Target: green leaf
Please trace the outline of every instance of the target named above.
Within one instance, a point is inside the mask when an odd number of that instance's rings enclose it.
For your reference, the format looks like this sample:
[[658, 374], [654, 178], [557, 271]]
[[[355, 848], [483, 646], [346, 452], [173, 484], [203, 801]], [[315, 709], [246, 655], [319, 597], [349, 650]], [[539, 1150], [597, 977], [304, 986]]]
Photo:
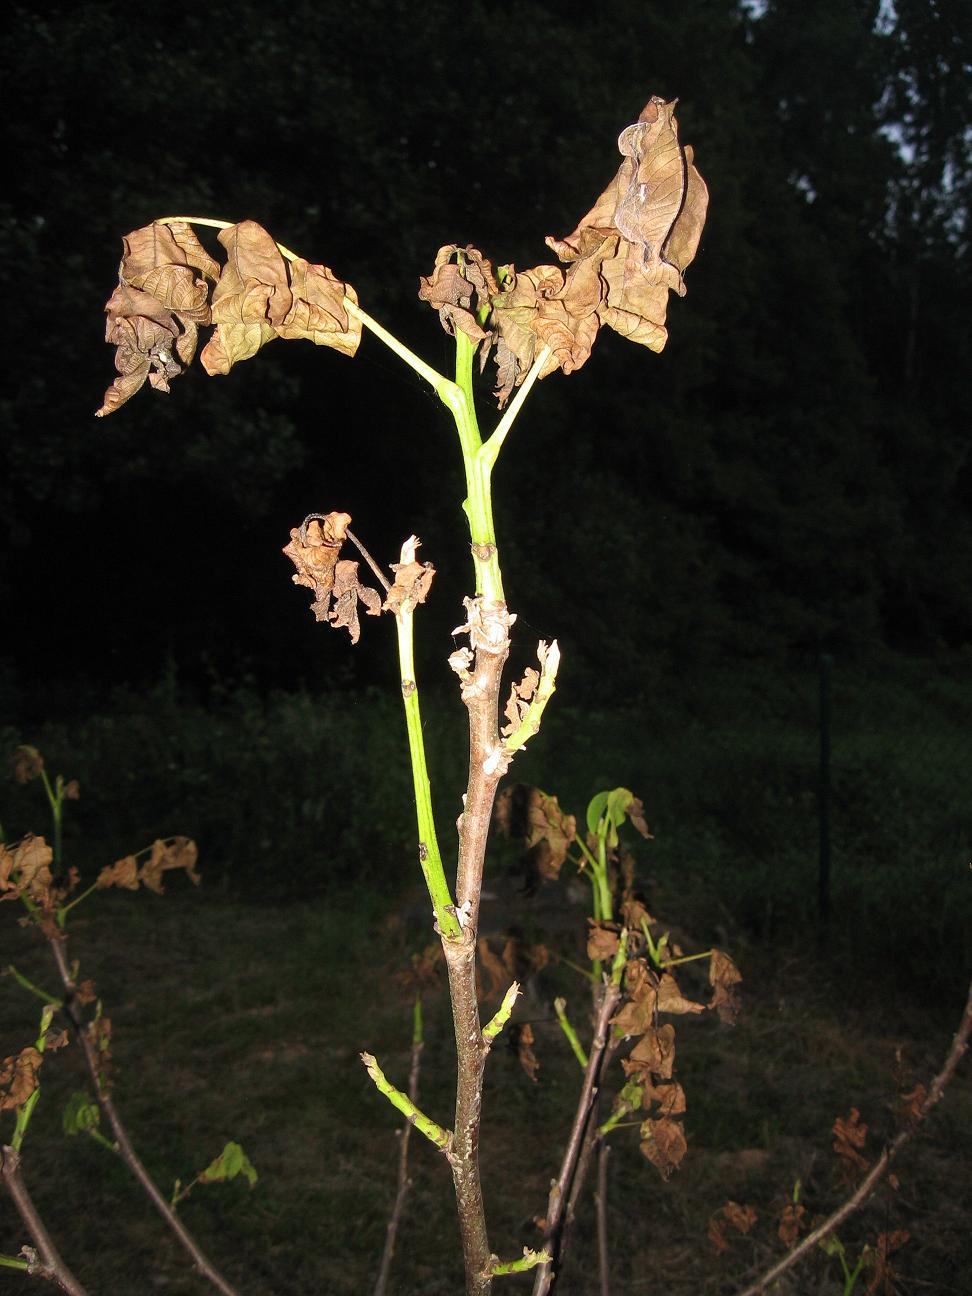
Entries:
[[256, 1184], [258, 1176], [256, 1170], [238, 1143], [231, 1141], [224, 1146], [222, 1152], [198, 1175], [198, 1182], [202, 1184], [233, 1179], [242, 1174], [247, 1180], [251, 1188]]
[[598, 836], [598, 826], [607, 806], [609, 796], [609, 792], [600, 792], [592, 798], [587, 808], [586, 819], [589, 832], [593, 835]]
[[100, 1110], [97, 1104], [91, 1101], [83, 1091], [75, 1091], [70, 1096], [64, 1109], [62, 1117], [63, 1130], [66, 1135], [72, 1136], [100, 1129]]

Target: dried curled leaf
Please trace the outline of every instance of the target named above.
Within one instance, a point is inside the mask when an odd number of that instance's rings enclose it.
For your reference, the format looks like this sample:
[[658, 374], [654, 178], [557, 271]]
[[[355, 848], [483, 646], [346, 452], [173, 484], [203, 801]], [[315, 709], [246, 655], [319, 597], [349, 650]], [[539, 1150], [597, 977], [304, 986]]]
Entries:
[[515, 1045], [520, 1063], [524, 1071], [532, 1082], [536, 1083], [538, 1079], [539, 1061], [533, 1051], [534, 1033], [529, 1023], [523, 1023], [514, 1029]]
[[868, 1126], [859, 1119], [860, 1114], [857, 1108], [852, 1108], [847, 1119], [839, 1117], [835, 1120], [832, 1131], [834, 1136], [833, 1149], [847, 1168], [855, 1167], [861, 1170], [867, 1170], [870, 1164], [861, 1151], [865, 1144]]
[[568, 846], [576, 837], [576, 818], [560, 809], [557, 798], [544, 793], [538, 788], [519, 784], [504, 789], [497, 795], [494, 812], [494, 821], [499, 832], [515, 840], [521, 840], [526, 848], [528, 868], [545, 880], [556, 880], [567, 855]]
[[316, 597], [310, 608], [317, 620], [348, 629], [353, 644], [361, 636], [357, 606], [360, 599], [369, 615], [378, 615], [381, 610], [381, 597], [376, 591], [359, 583], [357, 561], [339, 560], [340, 549], [346, 537], [351, 515], [341, 512], [332, 512], [321, 518], [314, 518], [303, 527], [291, 529], [291, 542], [282, 550], [298, 568], [292, 582], [312, 589]]
[[609, 960], [614, 956], [618, 949], [620, 937], [620, 929], [617, 924], [597, 922], [589, 917], [588, 924], [587, 957], [591, 960]]
[[37, 748], [29, 745], [20, 745], [15, 750], [11, 758], [11, 772], [14, 779], [17, 783], [23, 785], [39, 777], [44, 770], [44, 760]]
[[682, 1161], [687, 1151], [687, 1145], [684, 1130], [681, 1122], [664, 1117], [658, 1119], [647, 1118], [642, 1124], [640, 1151], [658, 1171], [663, 1180], [667, 1180]]
[[134, 890], [139, 889], [139, 867], [137, 861], [132, 854], [109, 866], [105, 866], [100, 872], [96, 881], [96, 886], [103, 889], [115, 886], [125, 889]]
[[477, 996], [480, 1001], [488, 1001], [502, 995], [508, 985], [509, 979], [508, 971], [500, 957], [492, 950], [486, 937], [479, 937], [477, 944], [479, 963], [477, 973], [481, 972], [483, 976], [477, 975]]
[[709, 1007], [716, 1010], [721, 1020], [729, 1025], [734, 1023], [739, 1011], [739, 1001], [735, 988], [743, 979], [741, 973], [728, 955], [717, 949], [713, 949], [710, 956], [709, 971], [709, 979], [713, 989], [713, 996]]
[[802, 1220], [805, 1213], [805, 1207], [800, 1203], [790, 1201], [785, 1204], [780, 1220], [777, 1232], [780, 1240], [787, 1249], [792, 1248], [795, 1244], [799, 1235]]
[[193, 883], [198, 885], [201, 879], [195, 868], [198, 856], [198, 848], [193, 840], [183, 835], [163, 840], [156, 840], [152, 845], [149, 859], [139, 868], [138, 881], [159, 895], [165, 892], [161, 876], [166, 872], [174, 870], [184, 870]]
[[647, 1071], [656, 1078], [671, 1080], [675, 1055], [675, 1028], [669, 1022], [659, 1027], [648, 1029], [628, 1057], [625, 1069], [629, 1075], [635, 1070]]
[[43, 1054], [31, 1045], [21, 1050], [19, 1054], [6, 1057], [0, 1067], [0, 1110], [12, 1110], [23, 1105], [38, 1086], [37, 1073], [43, 1061]]
[[391, 611], [396, 616], [403, 611], [409, 611], [426, 600], [436, 570], [431, 563], [419, 563], [415, 555], [420, 542], [414, 534], [406, 540], [401, 547], [399, 564], [392, 564], [395, 580], [385, 599], [381, 611]]
[[353, 356], [360, 342], [361, 323], [346, 312], [345, 301], [358, 302], [353, 287], [341, 281], [326, 267], [297, 258], [288, 266], [271, 236], [257, 222], [246, 221], [219, 232], [229, 258], [222, 272], [186, 222], [154, 223], [126, 234], [118, 286], [107, 304], [106, 340], [116, 347], [115, 365], [119, 375], [108, 390], [97, 416], [109, 415], [139, 390], [147, 379], [155, 389], [168, 393], [170, 383], [194, 358], [200, 326], [215, 324], [217, 329], [201, 353], [201, 361], [208, 374], [226, 374], [237, 361], [248, 358], [274, 337], [302, 338]]
[[41, 908], [49, 909], [53, 898], [51, 865], [53, 861], [53, 852], [43, 837], [29, 834], [19, 842], [9, 846], [0, 843], [0, 901], [14, 899], [25, 895]]
[[470, 244], [465, 249], [450, 243], [438, 250], [432, 275], [420, 278], [419, 298], [438, 310], [443, 328], [452, 336], [458, 330], [465, 333], [475, 342], [480, 342], [488, 336], [478, 319], [479, 314], [486, 314], [491, 299], [498, 291], [491, 264], [481, 252]]
[[663, 973], [660, 978], [657, 997], [657, 1005], [658, 1011], [676, 1014], [700, 1013], [706, 1010], [704, 1005], [687, 999], [682, 995], [674, 977], [668, 973]]

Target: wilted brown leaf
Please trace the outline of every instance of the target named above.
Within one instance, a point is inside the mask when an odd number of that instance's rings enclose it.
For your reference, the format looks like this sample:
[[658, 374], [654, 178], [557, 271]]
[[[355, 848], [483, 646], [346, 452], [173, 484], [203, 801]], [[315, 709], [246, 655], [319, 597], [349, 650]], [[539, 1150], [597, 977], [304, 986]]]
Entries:
[[657, 1106], [656, 1115], [667, 1117], [681, 1115], [685, 1113], [687, 1106], [686, 1099], [683, 1087], [676, 1080], [655, 1086], [646, 1081], [643, 1088], [642, 1102], [645, 1109], [649, 1109], [653, 1105]]
[[893, 1284], [895, 1272], [890, 1262], [891, 1254], [909, 1241], [910, 1233], [906, 1228], [878, 1234], [874, 1257], [873, 1270], [866, 1289], [866, 1296], [874, 1296], [880, 1290], [890, 1294], [898, 1289]]
[[435, 572], [432, 563], [419, 563], [416, 558], [416, 552], [421, 543], [414, 534], [402, 544], [399, 563], [390, 565], [396, 579], [387, 594], [381, 610], [391, 612], [397, 616], [404, 610], [408, 611], [426, 601]]
[[158, 894], [162, 894], [165, 890], [161, 880], [164, 872], [180, 869], [185, 871], [194, 884], [198, 885], [201, 879], [195, 868], [198, 856], [197, 844], [191, 839], [183, 836], [176, 836], [165, 840], [156, 840], [151, 847], [150, 857], [140, 868], [137, 880]]
[[729, 1199], [721, 1209], [725, 1218], [737, 1231], [746, 1235], [757, 1221], [758, 1217], [756, 1210], [750, 1205], [741, 1205]]
[[290, 533], [291, 539], [282, 552], [291, 559], [298, 571], [292, 577], [293, 583], [312, 589], [316, 596], [311, 608], [317, 621], [328, 620], [331, 596], [335, 580], [335, 572], [341, 547], [345, 540], [348, 526], [352, 520], [350, 514], [334, 511], [320, 519], [314, 518], [303, 528], [293, 528]]
[[43, 1061], [43, 1056], [34, 1046], [28, 1046], [20, 1051], [19, 1055], [6, 1057], [0, 1067], [0, 1110], [12, 1110], [23, 1105], [38, 1086], [37, 1073]]
[[660, 978], [657, 1002], [658, 1011], [675, 1014], [698, 1013], [705, 1011], [704, 1005], [686, 999], [681, 993], [674, 977], [668, 973], [663, 973]]
[[19, 784], [23, 785], [40, 776], [44, 768], [44, 760], [37, 748], [29, 745], [20, 745], [15, 750], [11, 758], [11, 770], [14, 780]]
[[925, 1085], [919, 1081], [911, 1091], [903, 1095], [901, 1100], [902, 1104], [900, 1111], [900, 1115], [909, 1128], [913, 1128], [923, 1119], [927, 1091]]
[[612, 958], [618, 949], [620, 936], [620, 929], [617, 924], [611, 924], [601, 923], [589, 918], [588, 923], [587, 957], [592, 960], [607, 960]]
[[478, 991], [478, 998], [487, 1001], [502, 994], [508, 983], [509, 977], [502, 961], [491, 949], [486, 937], [479, 937], [477, 944], [477, 948], [482, 971], [488, 979], [488, 984], [484, 986], [480, 980]]
[[110, 1017], [98, 1016], [85, 1027], [88, 1039], [93, 1047], [95, 1058], [95, 1064], [99, 1078], [103, 1084], [107, 1084], [111, 1067], [112, 1056], [111, 1049], [111, 1034], [112, 1026]]
[[362, 602], [368, 614], [379, 615], [382, 609], [381, 597], [375, 590], [360, 583], [358, 576], [358, 562], [349, 560], [337, 561], [334, 576], [334, 582], [331, 592], [335, 604], [326, 617], [335, 628], [347, 628], [353, 645], [360, 638], [360, 623], [358, 615], [358, 601]]
[[52, 902], [52, 875], [50, 866], [53, 860], [53, 852], [43, 837], [29, 834], [19, 842], [9, 846], [0, 844], [0, 900], [10, 900], [26, 895], [42, 908], [49, 909]]
[[136, 891], [139, 887], [138, 864], [133, 855], [129, 855], [110, 866], [106, 866], [100, 871], [95, 885], [100, 888], [107, 888], [115, 886]]
[[671, 1023], [667, 1023], [659, 1027], [648, 1029], [644, 1034], [627, 1059], [629, 1066], [648, 1071], [657, 1078], [668, 1080], [672, 1078], [675, 1053], [675, 1028]]
[[78, 779], [72, 779], [65, 783], [63, 787], [63, 794], [65, 799], [75, 801], [80, 800], [80, 787]]
[[548, 796], [537, 788], [518, 784], [503, 789], [497, 797], [494, 812], [494, 821], [499, 831], [510, 838], [523, 840], [527, 850], [529, 867], [545, 880], [557, 880], [569, 846], [576, 836], [576, 819], [561, 809], [556, 797]]
[[791, 1201], [785, 1204], [781, 1217], [778, 1229], [778, 1237], [785, 1247], [792, 1248], [795, 1244], [798, 1238], [802, 1219], [806, 1210], [802, 1204]]
[[617, 1035], [625, 1037], [630, 1037], [643, 1034], [652, 1024], [654, 1017], [654, 1004], [650, 999], [644, 998], [639, 1001], [630, 1000], [624, 1003], [621, 1009], [611, 1020]]
[[739, 1012], [739, 1001], [734, 987], [743, 980], [742, 975], [727, 954], [714, 948], [710, 956], [709, 969], [709, 980], [713, 988], [713, 995], [709, 1007], [716, 1010], [721, 1020], [727, 1024], [733, 1024]]
[[684, 295], [683, 271], [694, 257], [704, 222], [708, 199], [706, 187], [694, 165], [692, 152], [679, 144], [673, 103], [654, 96], [645, 106], [637, 122], [623, 130], [617, 143], [624, 160], [617, 174], [575, 230], [564, 239], [547, 238], [547, 244], [569, 268], [563, 287], [555, 295], [568, 313], [576, 337], [567, 362], [563, 346], [554, 348], [558, 363], [567, 372], [584, 364], [601, 323], [658, 352], [668, 339], [665, 324], [669, 289]]
[[657, 1169], [663, 1180], [667, 1180], [682, 1161], [687, 1151], [687, 1145], [684, 1130], [680, 1122], [663, 1117], [657, 1120], [649, 1118], [642, 1123], [640, 1131], [641, 1137], [640, 1149], [642, 1153]]
[[859, 1121], [859, 1110], [853, 1107], [847, 1119], [839, 1117], [835, 1120], [832, 1131], [834, 1135], [833, 1150], [842, 1160], [846, 1166], [867, 1170], [870, 1164], [861, 1152], [866, 1140], [868, 1125]]
[[491, 264], [480, 251], [471, 245], [461, 249], [456, 245], [445, 245], [438, 250], [432, 275], [420, 279], [419, 298], [437, 309], [443, 328], [452, 336], [457, 329], [465, 333], [476, 343], [489, 336], [477, 317], [488, 309], [490, 300], [498, 291]]
[[540, 679], [540, 673], [533, 667], [527, 667], [521, 680], [513, 683], [504, 711], [508, 723], [501, 728], [501, 733], [505, 738], [512, 734], [521, 724], [529, 702], [535, 692]]
[[441, 943], [428, 944], [421, 953], [412, 953], [410, 960], [410, 968], [394, 974], [394, 978], [404, 991], [411, 995], [424, 992], [438, 986], [443, 960], [443, 954]]
[[534, 1034], [530, 1023], [524, 1023], [515, 1028], [516, 1047], [520, 1064], [530, 1080], [536, 1083], [539, 1066], [539, 1062], [533, 1051]]
[[95, 982], [90, 979], [84, 979], [77, 987], [75, 993], [75, 997], [79, 1003], [84, 1004], [95, 1002], [96, 998], [96, 993]]

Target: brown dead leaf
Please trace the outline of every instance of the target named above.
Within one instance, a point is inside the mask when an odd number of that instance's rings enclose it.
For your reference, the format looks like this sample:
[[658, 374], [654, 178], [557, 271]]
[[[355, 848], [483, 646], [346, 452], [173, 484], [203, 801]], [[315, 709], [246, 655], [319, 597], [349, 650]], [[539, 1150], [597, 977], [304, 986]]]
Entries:
[[726, 1222], [718, 1211], [710, 1217], [707, 1227], [707, 1235], [717, 1254], [722, 1254], [729, 1249], [729, 1244], [726, 1238]]
[[346, 537], [347, 528], [351, 521], [351, 515], [337, 511], [327, 514], [323, 519], [313, 518], [304, 529], [292, 528], [290, 542], [282, 551], [295, 565], [297, 572], [292, 577], [293, 583], [312, 589], [315, 595], [312, 611], [318, 621], [327, 620], [339, 553]]
[[97, 888], [107, 888], [115, 886], [136, 891], [139, 887], [138, 862], [132, 854], [110, 866], [106, 866], [100, 871], [96, 883]]
[[607, 960], [612, 958], [618, 949], [620, 936], [620, 927], [616, 924], [601, 923], [589, 918], [588, 923], [587, 957], [592, 960]]
[[561, 809], [556, 797], [548, 796], [538, 788], [518, 784], [503, 789], [497, 797], [494, 812], [494, 821], [500, 833], [515, 840], [522, 840], [526, 848], [528, 867], [545, 880], [557, 880], [569, 846], [576, 836], [576, 819]]
[[683, 1115], [688, 1107], [683, 1087], [676, 1081], [654, 1085], [648, 1082], [643, 1085], [642, 1106], [648, 1111], [654, 1104], [657, 1108], [655, 1116], [668, 1117]]
[[63, 794], [65, 799], [75, 801], [80, 800], [80, 787], [78, 779], [72, 779], [65, 783], [63, 787]]
[[649, 1118], [642, 1123], [640, 1131], [641, 1137], [640, 1149], [642, 1153], [657, 1169], [663, 1180], [667, 1180], [682, 1161], [687, 1151], [687, 1144], [682, 1123], [663, 1117], [657, 1120]]
[[538, 1078], [539, 1062], [533, 1051], [534, 1035], [531, 1025], [527, 1023], [523, 1023], [515, 1029], [516, 1046], [520, 1064], [530, 1080], [536, 1083]]
[[0, 844], [0, 901], [15, 899], [25, 894], [41, 908], [50, 909], [52, 901], [52, 886], [53, 880], [50, 866], [53, 860], [53, 852], [43, 837], [30, 834], [11, 846]]
[[484, 986], [480, 983], [478, 995], [481, 1001], [487, 1001], [500, 996], [508, 984], [509, 978], [503, 963], [491, 949], [486, 937], [479, 937], [477, 947], [481, 969], [488, 979], [488, 984]]
[[681, 993], [674, 977], [668, 973], [663, 973], [660, 978], [657, 996], [657, 1011], [675, 1014], [698, 1013], [705, 1011], [704, 1005], [686, 999]]
[[45, 1049], [46, 1052], [55, 1052], [69, 1044], [69, 1036], [66, 1028], [59, 1031], [49, 1033], [46, 1040]]
[[778, 1237], [786, 1248], [793, 1248], [798, 1238], [802, 1219], [805, 1213], [805, 1207], [801, 1204], [790, 1201], [785, 1204], [781, 1217], [778, 1229]]
[[612, 1019], [612, 1024], [618, 1036], [629, 1037], [641, 1035], [651, 1026], [654, 1019], [654, 1005], [648, 998], [637, 1001], [630, 1000], [624, 1003], [620, 1010]]
[[14, 779], [17, 783], [23, 785], [39, 777], [44, 770], [44, 760], [37, 748], [29, 745], [20, 745], [15, 749], [11, 758], [11, 772]]
[[12, 1110], [23, 1105], [38, 1086], [37, 1073], [43, 1061], [43, 1055], [34, 1046], [28, 1046], [20, 1051], [18, 1055], [6, 1057], [0, 1067], [0, 1110]]
[[459, 329], [477, 343], [489, 336], [480, 323], [477, 317], [488, 309], [490, 299], [496, 295], [498, 288], [491, 264], [480, 251], [471, 245], [461, 249], [456, 245], [445, 245], [438, 250], [432, 275], [420, 279], [419, 298], [437, 309], [443, 327], [451, 336]]
[[90, 979], [84, 979], [77, 987], [75, 993], [75, 997], [80, 1004], [86, 1004], [95, 1002], [96, 996], [95, 982]]
[[98, 1016], [87, 1024], [86, 1031], [87, 1037], [93, 1048], [97, 1072], [102, 1083], [107, 1084], [112, 1061], [111, 1044], [111, 1034], [112, 1026], [110, 1017]]
[[729, 1199], [722, 1208], [723, 1214], [728, 1223], [743, 1235], [747, 1234], [757, 1221], [758, 1217], [756, 1210], [750, 1205], [741, 1205]]
[[856, 1167], [862, 1170], [868, 1170], [870, 1162], [860, 1153], [865, 1144], [868, 1126], [859, 1120], [859, 1110], [853, 1107], [847, 1119], [839, 1117], [835, 1120], [832, 1131], [834, 1135], [833, 1150], [847, 1167]]
[[[661, 351], [667, 339], [665, 323], [669, 290], [684, 294], [683, 272], [695, 255], [705, 218], [708, 199], [706, 187], [695, 167], [691, 150], [680, 146], [673, 102], [652, 96], [635, 123], [621, 132], [617, 145], [624, 158], [620, 170], [570, 236], [560, 240], [547, 237], [547, 244], [569, 268], [560, 296], [573, 316], [594, 320], [594, 332], [602, 323], [652, 350]], [[575, 368], [588, 357], [577, 352], [573, 358]]]
[[873, 1270], [866, 1289], [866, 1296], [874, 1296], [880, 1290], [890, 1294], [898, 1289], [894, 1286], [895, 1271], [890, 1262], [890, 1256], [910, 1240], [909, 1230], [901, 1229], [879, 1234], [873, 1256], [874, 1260]]
[[425, 992], [438, 987], [444, 957], [440, 941], [427, 946], [419, 953], [413, 953], [410, 958], [410, 968], [394, 974], [394, 979], [407, 994], [412, 995]]
[[648, 1029], [644, 1034], [627, 1059], [629, 1066], [648, 1071], [657, 1078], [671, 1080], [675, 1055], [675, 1028], [671, 1023], [667, 1023], [659, 1027]]
[[728, 955], [717, 949], [713, 949], [710, 957], [709, 968], [709, 980], [713, 988], [713, 996], [709, 1005], [710, 1009], [715, 1009], [722, 1021], [730, 1025], [734, 1023], [739, 1011], [739, 1000], [734, 987], [744, 979], [738, 969]]
[[334, 582], [331, 592], [334, 604], [327, 616], [328, 621], [336, 628], [347, 628], [352, 644], [357, 643], [360, 636], [360, 623], [358, 615], [358, 602], [362, 602], [368, 615], [379, 615], [382, 609], [381, 596], [373, 589], [360, 583], [358, 576], [358, 562], [349, 560], [337, 561], [334, 576]]
[[191, 839], [183, 836], [176, 836], [165, 840], [156, 840], [152, 845], [149, 859], [141, 867], [138, 874], [138, 880], [147, 887], [158, 894], [163, 894], [162, 874], [168, 871], [180, 869], [185, 871], [193, 883], [198, 885], [201, 879], [195, 868], [198, 856], [197, 844]]
[[421, 543], [414, 534], [402, 544], [399, 563], [390, 565], [395, 575], [394, 583], [387, 594], [381, 610], [392, 612], [396, 617], [403, 611], [409, 611], [426, 600], [435, 572], [432, 563], [419, 563], [416, 558], [416, 552]]
[[923, 1118], [927, 1091], [925, 1085], [919, 1081], [911, 1091], [903, 1095], [901, 1099], [902, 1104], [899, 1114], [908, 1127], [913, 1129]]

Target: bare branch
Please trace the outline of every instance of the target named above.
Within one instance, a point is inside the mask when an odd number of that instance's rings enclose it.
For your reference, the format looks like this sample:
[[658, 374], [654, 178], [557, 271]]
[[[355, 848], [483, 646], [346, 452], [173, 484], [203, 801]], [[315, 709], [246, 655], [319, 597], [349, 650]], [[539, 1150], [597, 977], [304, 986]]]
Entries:
[[972, 1026], [972, 983], [969, 992], [963, 1015], [942, 1068], [934, 1078], [911, 1126], [903, 1130], [887, 1145], [875, 1164], [851, 1195], [815, 1229], [775, 1265], [742, 1292], [738, 1296], [759, 1296], [788, 1269], [812, 1250], [847, 1218], [863, 1205], [900, 1151], [913, 1136], [917, 1128], [939, 1101], [960, 1060], [966, 1051]]
[[36, 1248], [40, 1263], [29, 1268], [28, 1272], [56, 1283], [69, 1296], [87, 1296], [86, 1292], [62, 1260], [27, 1190], [20, 1172], [20, 1157], [13, 1147], [4, 1146], [0, 1155], [0, 1176]]

